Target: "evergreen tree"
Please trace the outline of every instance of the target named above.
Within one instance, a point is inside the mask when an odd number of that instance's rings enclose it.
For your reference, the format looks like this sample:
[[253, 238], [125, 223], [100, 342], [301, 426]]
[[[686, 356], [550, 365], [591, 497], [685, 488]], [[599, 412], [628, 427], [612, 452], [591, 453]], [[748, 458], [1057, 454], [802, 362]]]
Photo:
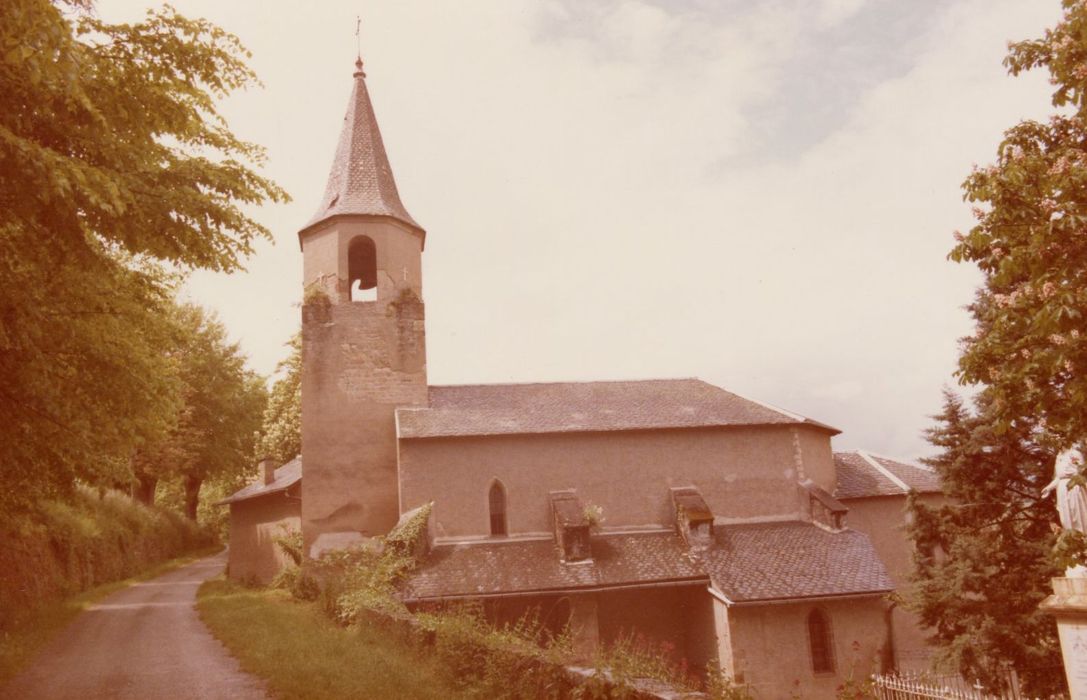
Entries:
[[946, 500], [940, 506], [926, 506], [911, 496], [909, 533], [915, 544], [916, 598], [912, 602], [939, 649], [939, 661], [967, 678], [991, 684], [1008, 667], [1016, 669], [1031, 695], [1055, 692], [1062, 687], [1061, 656], [1054, 618], [1038, 611], [1038, 604], [1051, 592], [1049, 579], [1060, 574], [1053, 555], [1055, 510], [1052, 497], [1041, 493], [1052, 477], [1053, 454], [1034, 442], [1040, 431], [1029, 421], [1018, 421], [998, 430], [992, 399], [983, 392], [975, 402], [976, 411], [969, 410], [958, 397], [948, 391], [937, 425], [927, 431], [928, 440], [943, 451], [926, 462], [939, 473]]

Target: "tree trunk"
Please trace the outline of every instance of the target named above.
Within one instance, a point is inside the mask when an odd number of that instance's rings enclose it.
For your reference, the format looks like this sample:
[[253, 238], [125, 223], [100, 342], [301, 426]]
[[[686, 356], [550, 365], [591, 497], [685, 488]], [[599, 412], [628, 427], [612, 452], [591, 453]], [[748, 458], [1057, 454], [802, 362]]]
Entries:
[[197, 519], [197, 512], [199, 501], [199, 493], [203, 479], [199, 477], [191, 475], [186, 475], [183, 480], [185, 495], [185, 510], [187, 517], [194, 521]]
[[138, 475], [137, 482], [132, 488], [132, 497], [143, 504], [149, 505], [153, 505], [157, 486], [158, 478], [150, 475]]

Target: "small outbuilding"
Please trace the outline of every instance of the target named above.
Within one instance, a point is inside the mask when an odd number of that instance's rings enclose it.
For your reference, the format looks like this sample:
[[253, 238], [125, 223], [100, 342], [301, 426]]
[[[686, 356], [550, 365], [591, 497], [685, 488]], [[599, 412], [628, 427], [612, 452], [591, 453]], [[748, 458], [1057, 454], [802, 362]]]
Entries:
[[277, 469], [272, 459], [262, 460], [258, 480], [218, 503], [230, 507], [230, 537], [228, 576], [235, 580], [268, 583], [290, 560], [286, 553], [276, 544], [276, 540], [293, 531], [301, 532], [301, 500], [302, 459], [300, 455]]

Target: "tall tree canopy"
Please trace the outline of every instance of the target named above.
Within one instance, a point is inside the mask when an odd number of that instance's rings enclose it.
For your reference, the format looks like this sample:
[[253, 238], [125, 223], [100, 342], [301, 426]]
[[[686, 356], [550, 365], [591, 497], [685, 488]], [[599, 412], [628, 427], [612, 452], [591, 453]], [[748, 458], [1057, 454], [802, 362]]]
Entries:
[[1038, 416], [1057, 447], [1070, 446], [1087, 436], [1087, 119], [1087, 5], [1079, 0], [1063, 0], [1064, 18], [1040, 39], [1012, 44], [1005, 62], [1012, 76], [1037, 67], [1048, 70], [1054, 90], [1051, 102], [1058, 112], [1044, 122], [1025, 120], [1006, 131], [995, 164], [975, 169], [964, 183], [965, 198], [975, 204], [976, 225], [965, 235], [957, 234], [958, 243], [951, 252], [951, 259], [976, 263], [984, 275], [984, 283], [970, 309], [977, 324], [974, 334], [964, 340], [959, 373], [965, 382], [988, 385], [996, 420], [1004, 427], [1021, 416]]
[[948, 392], [938, 424], [927, 432], [928, 440], [942, 452], [927, 462], [940, 476], [947, 499], [941, 506], [929, 507], [911, 498], [912, 524], [909, 532], [915, 543], [916, 604], [923, 624], [930, 629], [942, 660], [966, 677], [992, 683], [1008, 665], [1018, 670], [1033, 696], [1060, 690], [1060, 650], [1054, 618], [1038, 611], [1038, 604], [1051, 592], [1049, 580], [1059, 574], [1052, 555], [1053, 499], [1042, 497], [1042, 491], [1051, 478], [1052, 454], [1035, 444], [1036, 428], [1028, 421], [1017, 421], [1005, 430], [996, 430], [992, 404], [985, 393], [978, 398], [976, 411], [969, 411], [958, 397]]
[[188, 20], [169, 8], [150, 12], [143, 23], [112, 25], [95, 18], [89, 1], [6, 0], [0, 4], [0, 251], [0, 459], [9, 480], [0, 495], [0, 512], [26, 506], [42, 496], [65, 490], [77, 477], [92, 483], [117, 482], [137, 446], [153, 443], [171, 430], [177, 415], [181, 382], [174, 360], [166, 351], [171, 330], [165, 318], [175, 280], [160, 267], [237, 270], [256, 239], [269, 233], [241, 210], [243, 205], [287, 198], [283, 191], [251, 169], [264, 158], [261, 149], [235, 138], [216, 111], [216, 100], [229, 92], [256, 83], [237, 38], [202, 20]]
[[144, 500], [154, 497], [156, 481], [166, 478], [179, 479], [183, 490], [185, 513], [192, 518], [196, 518], [201, 486], [209, 477], [229, 481], [251, 470], [253, 462], [253, 439], [258, 430], [266, 398], [263, 378], [246, 369], [238, 345], [228, 342], [223, 325], [197, 306], [181, 305], [174, 308], [175, 335], [170, 354], [177, 366], [181, 400], [172, 431], [141, 449], [135, 462]]
[[281, 464], [290, 460], [301, 453], [301, 378], [302, 360], [301, 333], [294, 335], [288, 343], [289, 351], [288, 357], [277, 365], [277, 371], [280, 375], [273, 384], [265, 412], [257, 446], [258, 458], [269, 457]]
[[1057, 690], [1045, 683], [1061, 683], [1060, 656], [1054, 620], [1038, 613], [1037, 604], [1051, 591], [1049, 581], [1065, 563], [1083, 559], [1083, 538], [1052, 534], [1056, 516], [1052, 498], [1042, 498], [1042, 489], [1052, 478], [1054, 452], [1082, 443], [1087, 435], [1087, 113], [1087, 2], [1063, 0], [1063, 18], [1041, 38], [1011, 44], [1005, 63], [1012, 76], [1037, 67], [1047, 69], [1054, 89], [1051, 102], [1057, 112], [1046, 121], [1024, 120], [1006, 131], [994, 164], [974, 169], [963, 185], [964, 198], [974, 204], [975, 224], [967, 234], [957, 233], [951, 260], [976, 263], [984, 280], [969, 308], [975, 321], [975, 332], [963, 340], [959, 366], [960, 380], [981, 387], [974, 412], [950, 395], [928, 439], [943, 452], [930, 463], [940, 472], [949, 503], [936, 509], [912, 503], [915, 521], [910, 531], [917, 545], [918, 603], [923, 623], [930, 628], [944, 658], [969, 677], [994, 679], [1003, 665], [1011, 665], [1028, 678], [1031, 694]]

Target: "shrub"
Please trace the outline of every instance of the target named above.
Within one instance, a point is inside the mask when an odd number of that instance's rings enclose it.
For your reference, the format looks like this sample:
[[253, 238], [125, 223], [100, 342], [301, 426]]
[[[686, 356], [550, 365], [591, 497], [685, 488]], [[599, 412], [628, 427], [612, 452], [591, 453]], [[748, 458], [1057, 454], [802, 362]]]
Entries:
[[46, 501], [17, 521], [0, 524], [0, 535], [5, 543], [0, 552], [0, 629], [27, 616], [44, 603], [64, 598], [105, 583], [130, 577], [158, 563], [212, 543], [212, 538], [189, 520], [174, 512], [146, 506], [119, 492], [78, 487], [67, 501]]

